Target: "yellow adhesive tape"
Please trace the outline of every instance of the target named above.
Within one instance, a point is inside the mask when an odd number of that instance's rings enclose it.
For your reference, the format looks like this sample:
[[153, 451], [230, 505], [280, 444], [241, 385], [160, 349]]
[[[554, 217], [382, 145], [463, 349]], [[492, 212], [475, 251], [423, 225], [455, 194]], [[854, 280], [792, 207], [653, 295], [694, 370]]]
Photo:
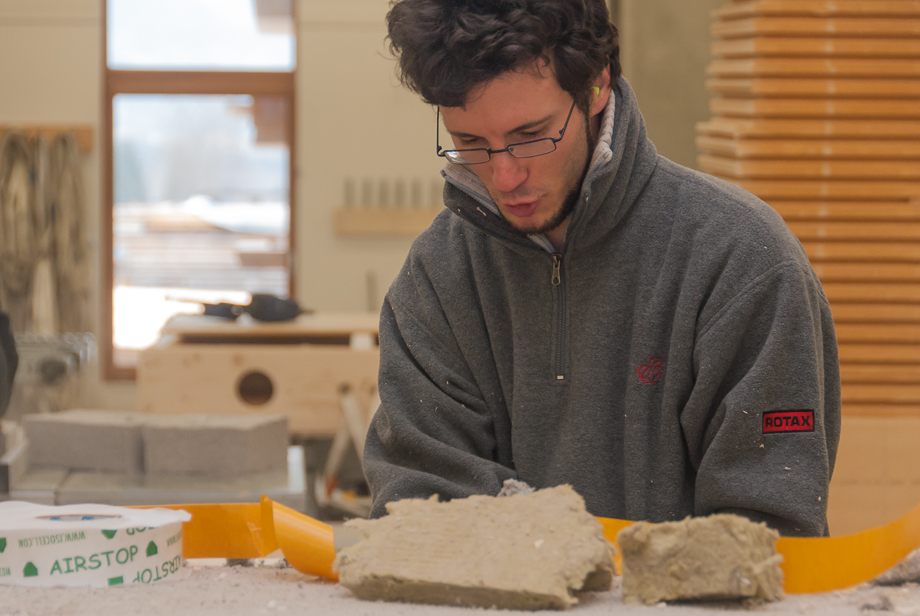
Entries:
[[184, 523], [183, 556], [187, 558], [252, 558], [263, 557], [280, 548], [289, 565], [304, 573], [335, 580], [339, 577], [331, 570], [335, 553], [332, 527], [273, 501], [264, 495], [259, 504], [205, 504], [165, 505], [160, 507], [185, 510], [192, 515], [191, 521]]
[[[335, 580], [338, 575], [331, 569], [335, 555], [333, 531], [330, 526], [263, 497], [259, 504], [166, 505], [161, 507], [187, 510], [193, 518], [184, 525], [183, 556], [187, 558], [252, 558], [264, 556], [280, 548], [290, 565], [303, 573]], [[870, 580], [893, 566], [920, 545], [920, 505], [889, 524], [847, 536], [823, 538], [779, 538], [777, 549], [784, 557], [785, 590], [789, 593], [811, 593], [837, 590]], [[607, 518], [598, 518], [609, 541], [616, 543], [616, 533], [634, 522]]]

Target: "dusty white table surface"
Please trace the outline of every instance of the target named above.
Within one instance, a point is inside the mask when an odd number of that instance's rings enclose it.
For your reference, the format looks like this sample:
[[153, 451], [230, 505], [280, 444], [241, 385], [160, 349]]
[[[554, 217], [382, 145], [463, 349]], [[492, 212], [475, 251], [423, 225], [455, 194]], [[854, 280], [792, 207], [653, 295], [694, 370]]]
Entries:
[[[306, 576], [284, 565], [280, 559], [259, 560], [251, 567], [229, 566], [221, 559], [190, 561], [175, 577], [152, 585], [132, 585], [109, 588], [33, 588], [0, 585], [0, 616], [89, 616], [129, 616], [133, 615], [174, 616], [227, 616], [261, 614], [294, 614], [363, 616], [378, 615], [438, 615], [531, 613], [465, 608], [361, 601], [337, 584]], [[783, 601], [747, 607], [737, 604], [717, 604], [638, 606], [623, 604], [618, 579], [610, 592], [582, 594], [580, 603], [564, 613], [576, 616], [623, 614], [677, 614], [689, 616], [718, 615], [737, 613], [795, 615], [810, 614], [878, 616], [889, 614], [920, 614], [920, 585], [915, 584], [893, 587], [863, 585], [846, 590], [814, 595], [788, 595]]]

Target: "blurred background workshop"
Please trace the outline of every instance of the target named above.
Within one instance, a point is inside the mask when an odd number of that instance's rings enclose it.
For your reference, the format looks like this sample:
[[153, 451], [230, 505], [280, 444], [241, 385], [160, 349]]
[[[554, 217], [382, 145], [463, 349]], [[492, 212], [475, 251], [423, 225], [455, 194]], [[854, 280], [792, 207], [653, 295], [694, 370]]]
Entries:
[[[359, 461], [365, 433], [376, 404], [378, 312], [414, 238], [442, 208], [441, 160], [433, 154], [434, 110], [400, 87], [385, 40], [385, 0], [0, 0], [0, 309], [6, 311], [20, 361], [0, 434], [0, 499], [59, 505], [88, 502], [124, 505], [257, 501], [261, 495], [327, 521], [368, 514], [369, 500]], [[831, 535], [849, 534], [891, 521], [920, 503], [920, 223], [920, 39], [916, 16], [802, 17], [720, 0], [609, 0], [620, 35], [622, 63], [660, 155], [736, 183], [774, 206], [806, 249], [831, 304], [841, 354], [843, 430], [828, 502]]]

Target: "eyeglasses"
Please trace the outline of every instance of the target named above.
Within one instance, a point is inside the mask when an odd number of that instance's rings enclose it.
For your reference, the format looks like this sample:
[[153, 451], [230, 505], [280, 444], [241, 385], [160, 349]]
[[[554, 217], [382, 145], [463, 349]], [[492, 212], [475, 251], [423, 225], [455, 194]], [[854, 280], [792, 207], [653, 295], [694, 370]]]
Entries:
[[559, 132], [559, 138], [543, 138], [509, 145], [503, 149], [495, 150], [484, 148], [453, 150], [442, 150], [439, 141], [440, 130], [439, 107], [438, 113], [437, 155], [445, 158], [454, 164], [463, 165], [471, 165], [489, 162], [493, 154], [507, 152], [516, 158], [530, 158], [549, 154], [556, 150], [556, 143], [562, 139], [575, 106], [574, 99], [564, 125]]

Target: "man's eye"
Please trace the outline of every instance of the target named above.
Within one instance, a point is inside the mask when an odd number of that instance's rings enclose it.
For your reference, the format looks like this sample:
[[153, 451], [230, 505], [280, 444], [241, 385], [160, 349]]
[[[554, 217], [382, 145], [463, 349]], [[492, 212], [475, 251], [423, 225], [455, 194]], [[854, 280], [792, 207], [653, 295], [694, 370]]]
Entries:
[[520, 137], [524, 140], [529, 140], [536, 139], [540, 137], [544, 131], [542, 130], [523, 132], [519, 133]]

